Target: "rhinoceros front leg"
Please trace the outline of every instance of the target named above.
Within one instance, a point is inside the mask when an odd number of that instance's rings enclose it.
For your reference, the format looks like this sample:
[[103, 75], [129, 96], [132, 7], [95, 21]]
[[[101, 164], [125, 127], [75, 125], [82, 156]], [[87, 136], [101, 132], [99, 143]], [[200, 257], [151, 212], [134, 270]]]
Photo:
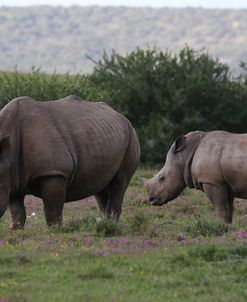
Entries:
[[44, 204], [44, 210], [46, 219], [48, 226], [57, 225], [61, 225], [62, 221], [62, 218], [63, 208], [66, 196], [66, 188], [67, 182], [65, 178], [61, 177], [48, 177], [46, 178], [44, 177], [41, 182], [40, 189], [40, 194]]
[[11, 200], [9, 203], [9, 208], [12, 222], [10, 228], [13, 230], [23, 229], [25, 224], [26, 218], [26, 212], [24, 204], [24, 199], [19, 199], [21, 200]]
[[203, 189], [205, 193], [209, 199], [213, 204], [217, 210], [218, 216], [225, 220], [225, 222], [230, 223], [232, 222], [233, 212], [233, 202], [234, 198], [233, 194], [230, 193], [226, 185], [218, 186], [217, 186], [210, 184], [203, 184]]

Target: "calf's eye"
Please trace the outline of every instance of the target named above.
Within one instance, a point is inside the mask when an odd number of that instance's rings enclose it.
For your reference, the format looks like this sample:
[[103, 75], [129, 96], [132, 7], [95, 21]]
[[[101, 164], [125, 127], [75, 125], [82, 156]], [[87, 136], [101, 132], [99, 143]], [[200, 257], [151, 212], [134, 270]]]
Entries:
[[159, 182], [163, 182], [165, 179], [165, 177], [164, 176], [160, 176], [159, 178]]

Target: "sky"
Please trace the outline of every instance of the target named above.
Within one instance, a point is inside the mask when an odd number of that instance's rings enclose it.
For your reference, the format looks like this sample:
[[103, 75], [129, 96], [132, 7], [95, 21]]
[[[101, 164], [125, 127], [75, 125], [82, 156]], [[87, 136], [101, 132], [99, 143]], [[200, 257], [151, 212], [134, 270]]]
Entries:
[[233, 8], [237, 9], [242, 8], [247, 8], [247, 0], [0, 0], [0, 6], [17, 6], [40, 5], [61, 5], [65, 6], [76, 5], [86, 6], [91, 5], [114, 6], [134, 6], [138, 7], [142, 6], [159, 7], [193, 7], [216, 8]]

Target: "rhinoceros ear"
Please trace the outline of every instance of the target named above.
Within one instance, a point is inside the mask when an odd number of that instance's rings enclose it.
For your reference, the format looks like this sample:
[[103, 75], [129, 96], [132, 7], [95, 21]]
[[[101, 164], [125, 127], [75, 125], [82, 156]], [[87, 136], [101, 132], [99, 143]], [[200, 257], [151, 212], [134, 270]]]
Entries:
[[7, 154], [9, 153], [10, 145], [9, 140], [9, 136], [5, 136], [7, 137], [3, 137], [0, 141], [0, 156], [3, 155]]
[[185, 147], [185, 143], [186, 137], [184, 136], [179, 136], [176, 140], [174, 144], [173, 151], [173, 153], [176, 153], [182, 151]]
[[148, 179], [147, 179], [143, 177], [140, 178], [141, 182], [146, 189], [147, 187]]

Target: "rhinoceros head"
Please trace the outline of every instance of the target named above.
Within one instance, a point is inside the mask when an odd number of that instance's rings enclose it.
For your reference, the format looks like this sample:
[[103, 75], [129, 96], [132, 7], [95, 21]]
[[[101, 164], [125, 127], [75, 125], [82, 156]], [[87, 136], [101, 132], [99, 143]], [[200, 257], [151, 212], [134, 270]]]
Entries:
[[5, 137], [0, 140], [0, 218], [2, 217], [7, 207], [9, 199], [10, 189], [10, 172], [9, 151], [9, 137]]
[[154, 205], [162, 205], [175, 198], [182, 192], [186, 185], [183, 175], [183, 160], [182, 152], [185, 147], [185, 136], [180, 136], [174, 143], [171, 147], [167, 154], [166, 160], [165, 164], [162, 169], [149, 180], [145, 182], [145, 186], [148, 192], [149, 196], [149, 201]]
[[149, 194], [149, 198], [150, 202], [154, 205], [162, 205], [166, 203], [171, 200], [175, 199], [183, 190], [187, 186], [193, 189], [194, 185], [193, 178], [191, 172], [191, 167], [193, 159], [194, 154], [198, 146], [207, 133], [202, 131], [194, 131], [182, 136], [178, 137], [171, 147], [167, 154], [166, 162], [163, 168], [148, 181], [145, 182], [145, 186]]

